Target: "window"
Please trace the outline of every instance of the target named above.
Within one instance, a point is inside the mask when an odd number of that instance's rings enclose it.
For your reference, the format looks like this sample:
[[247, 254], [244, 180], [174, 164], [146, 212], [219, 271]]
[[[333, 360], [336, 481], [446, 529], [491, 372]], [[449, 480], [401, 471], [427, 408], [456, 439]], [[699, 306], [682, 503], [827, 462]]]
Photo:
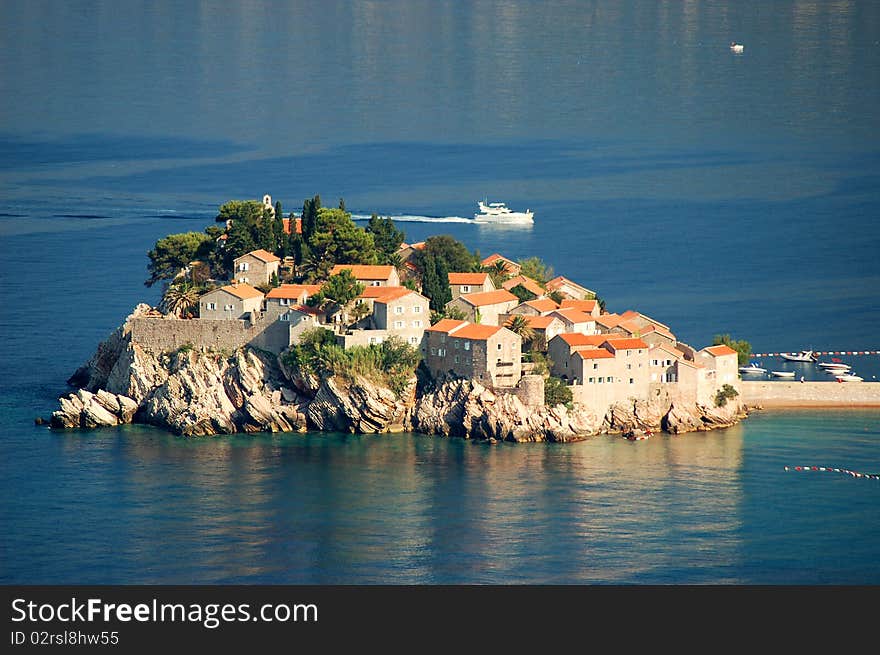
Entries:
[[285, 313], [281, 315], [280, 314], [279, 319], [280, 321], [289, 322], [290, 318], [288, 313]]
[[419, 340], [417, 337], [413, 336], [409, 338], [409, 343], [412, 344], [418, 344]]
[[415, 328], [422, 328], [423, 324], [421, 320], [416, 320], [412, 322], [412, 327]]
[[460, 341], [455, 339], [454, 344], [455, 349], [459, 349], [460, 347]]
[[[598, 369], [598, 363], [593, 363], [593, 368], [594, 370]], [[600, 380], [601, 382], [601, 379]]]
[[632, 365], [631, 364], [627, 364], [627, 369], [631, 369], [632, 367]]
[[225, 305], [224, 306], [224, 311], [234, 311], [234, 309], [235, 309], [233, 304], [227, 304]]
[[672, 361], [668, 359], [665, 362], [666, 366], [670, 366], [672, 363]]
[[372, 345], [376, 344], [376, 337], [370, 337], [369, 339], [369, 343]]
[[249, 263], [245, 262], [240, 262], [238, 266], [238, 271], [248, 271], [249, 269]]
[[454, 360], [454, 361], [456, 364], [460, 363], [460, 359], [459, 355], [455, 355]]
[[413, 307], [413, 313], [417, 314], [421, 314], [422, 312], [422, 307], [419, 305], [417, 305]]
[[395, 306], [394, 311], [395, 314], [403, 314], [404, 312], [404, 307], [401, 305], [397, 305], [399, 306]]
[[594, 377], [590, 377], [589, 379], [589, 383], [595, 383], [595, 379]]
[[631, 351], [630, 350], [626, 350], [626, 355], [628, 358], [631, 354]]
[[469, 341], [465, 341], [464, 344], [464, 350], [468, 351], [469, 349], [470, 351], [470, 343]]
[[502, 359], [500, 356], [498, 359], [497, 357], [496, 363], [497, 365], [501, 365], [502, 363]]
[[394, 324], [394, 328], [398, 329], [402, 329], [403, 328], [405, 324], [404, 321], [395, 321]]
[[629, 384], [634, 384], [634, 380], [633, 378], [629, 378]]
[[603, 383], [604, 379], [603, 377], [598, 377], [598, 383]]
[[279, 300], [279, 304], [283, 306], [289, 306], [290, 304], [290, 299], [288, 298], [282, 298]]
[[651, 364], [654, 366], [659, 366], [658, 361], [657, 359], [653, 359], [652, 361], [651, 359]]
[[430, 353], [432, 356], [436, 356], [437, 354], [437, 350], [436, 348], [432, 348], [430, 349]]
[[441, 348], [439, 349], [438, 350], [438, 356], [443, 357], [447, 356], [446, 355], [446, 349]]
[[461, 293], [465, 294], [470, 293], [470, 286], [468, 285], [462, 285], [461, 288]]
[[370, 286], [372, 286], [376, 287], [381, 286], [381, 282], [377, 280], [378, 281], [372, 281], [370, 282]]
[[207, 309], [212, 311], [216, 310], [216, 303], [214, 302], [208, 302], [210, 303], [206, 303], [206, 305]]
[[500, 342], [498, 345], [497, 343], [497, 350], [502, 350], [503, 346]]

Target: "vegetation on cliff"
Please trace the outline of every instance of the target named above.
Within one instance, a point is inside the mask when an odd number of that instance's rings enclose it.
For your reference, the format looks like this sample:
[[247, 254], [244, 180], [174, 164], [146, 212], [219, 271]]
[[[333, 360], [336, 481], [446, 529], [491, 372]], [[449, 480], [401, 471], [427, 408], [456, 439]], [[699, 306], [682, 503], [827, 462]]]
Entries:
[[339, 377], [353, 382], [358, 375], [378, 384], [383, 384], [400, 396], [405, 392], [421, 359], [420, 352], [394, 336], [377, 345], [356, 346], [345, 349], [338, 345], [332, 332], [324, 328], [313, 328], [303, 333], [298, 344], [292, 347], [281, 356], [285, 366], [298, 369], [304, 373], [324, 377]]

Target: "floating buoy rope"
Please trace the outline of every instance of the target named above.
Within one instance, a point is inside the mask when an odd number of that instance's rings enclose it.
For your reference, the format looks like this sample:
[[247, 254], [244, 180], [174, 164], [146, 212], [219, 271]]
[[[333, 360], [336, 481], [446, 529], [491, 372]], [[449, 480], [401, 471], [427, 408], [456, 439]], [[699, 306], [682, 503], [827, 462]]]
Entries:
[[862, 473], [845, 469], [833, 467], [809, 466], [796, 466], [792, 467], [787, 466], [783, 467], [785, 471], [807, 472], [829, 472], [842, 474], [857, 478], [863, 478], [876, 480], [880, 480], [880, 473]]

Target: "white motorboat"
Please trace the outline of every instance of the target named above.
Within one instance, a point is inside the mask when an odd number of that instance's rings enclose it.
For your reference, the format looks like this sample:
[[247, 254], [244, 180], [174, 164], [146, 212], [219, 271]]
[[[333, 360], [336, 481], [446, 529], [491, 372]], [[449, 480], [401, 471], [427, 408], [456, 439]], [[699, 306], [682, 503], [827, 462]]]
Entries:
[[832, 376], [842, 375], [845, 374], [850, 373], [851, 369], [849, 366], [845, 368], [837, 369], [825, 369], [826, 373]]
[[841, 374], [835, 376], [838, 381], [843, 382], [862, 382], [863, 378], [853, 373], [847, 373]]
[[794, 371], [771, 371], [771, 375], [776, 377], [787, 378], [792, 378], [796, 375]]
[[735, 53], [739, 54], [743, 53], [744, 49], [744, 45], [743, 44], [739, 44], [735, 42], [732, 42], [730, 46], [730, 50]]
[[754, 362], [746, 366], [739, 367], [739, 372], [743, 374], [763, 374], [767, 372], [767, 370], [758, 366]]
[[788, 361], [801, 362], [813, 362], [816, 358], [812, 350], [803, 350], [796, 354], [780, 353], [780, 357]]
[[818, 362], [818, 366], [823, 369], [828, 370], [842, 369], [847, 370], [851, 368], [851, 366], [843, 363], [827, 362]]
[[508, 208], [505, 204], [500, 202], [490, 203], [485, 203], [479, 200], [478, 205], [480, 211], [474, 215], [475, 222], [482, 223], [497, 223], [530, 224], [534, 222], [533, 219], [534, 213], [527, 209], [526, 212], [515, 212]]

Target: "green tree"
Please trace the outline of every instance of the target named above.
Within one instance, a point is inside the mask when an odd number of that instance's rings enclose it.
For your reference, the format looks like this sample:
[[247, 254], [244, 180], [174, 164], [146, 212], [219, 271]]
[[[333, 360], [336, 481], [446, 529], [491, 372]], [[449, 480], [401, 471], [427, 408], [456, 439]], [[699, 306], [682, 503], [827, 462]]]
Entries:
[[232, 271], [234, 260], [242, 255], [258, 248], [254, 236], [254, 226], [245, 221], [234, 221], [227, 234], [227, 238], [223, 253], [223, 268], [228, 272]]
[[280, 201], [275, 202], [275, 211], [273, 219], [273, 234], [276, 248], [273, 253], [282, 258], [288, 256], [289, 241], [288, 236], [284, 231], [283, 220], [282, 205]]
[[520, 284], [508, 290], [522, 302], [525, 302], [537, 298], [537, 296], [533, 293]]
[[531, 278], [537, 281], [543, 286], [551, 279], [555, 276], [553, 268], [537, 257], [529, 257], [518, 262], [521, 267], [520, 274]]
[[500, 259], [495, 261], [489, 266], [483, 267], [483, 271], [489, 274], [496, 289], [502, 288], [503, 283], [511, 277], [507, 269], [507, 263]]
[[261, 202], [253, 200], [242, 201], [240, 200], [232, 200], [223, 204], [220, 208], [215, 220], [219, 222], [225, 222], [229, 220], [238, 221], [245, 220], [255, 224], [263, 214], [263, 206]]
[[334, 264], [376, 264], [375, 248], [372, 235], [356, 225], [349, 214], [339, 209], [321, 208], [318, 212], [317, 226], [308, 243], [314, 261], [319, 269], [323, 269]]
[[276, 235], [274, 225], [274, 220], [272, 213], [269, 209], [265, 209], [261, 218], [257, 226], [256, 235], [256, 240], [260, 248], [272, 253], [274, 253], [278, 248], [279, 243], [276, 239]]
[[721, 407], [726, 405], [728, 400], [737, 397], [739, 394], [734, 387], [729, 384], [724, 384], [722, 388], [717, 391], [715, 398], [715, 403], [716, 407]]
[[305, 199], [302, 214], [302, 235], [305, 242], [310, 245], [313, 234], [317, 231], [318, 211], [321, 207], [320, 195], [316, 195], [311, 199]]
[[[436, 260], [444, 262], [447, 272], [466, 272], [481, 271], [481, 265], [476, 256], [468, 250], [466, 246], [449, 235], [439, 235], [430, 237], [426, 240], [424, 249], [420, 252], [419, 261], [430, 255]], [[424, 270], [420, 261], [416, 264]]]
[[534, 330], [530, 325], [527, 319], [521, 315], [513, 315], [507, 322], [505, 327], [521, 337], [524, 346], [531, 343], [535, 338], [536, 334]]
[[423, 273], [422, 286], [422, 293], [430, 300], [430, 308], [436, 312], [445, 313], [446, 304], [453, 298], [448, 280], [448, 271], [445, 261], [434, 257], [430, 252], [422, 258]]
[[379, 263], [386, 264], [392, 264], [392, 258], [398, 255], [399, 249], [405, 238], [405, 234], [397, 228], [391, 218], [380, 218], [373, 212], [366, 228], [366, 231], [372, 234], [374, 241]]
[[712, 345], [726, 345], [737, 352], [738, 360], [738, 364], [741, 366], [748, 364], [752, 353], [751, 345], [748, 341], [742, 340], [733, 340], [729, 334], [723, 334], [714, 336]]
[[553, 407], [559, 404], [568, 404], [572, 402], [573, 396], [571, 391], [564, 381], [559, 378], [551, 376], [545, 379], [544, 394], [545, 405]]
[[208, 258], [214, 247], [214, 240], [208, 234], [197, 232], [189, 232], [169, 235], [158, 240], [153, 249], [147, 253], [149, 261], [147, 268], [150, 276], [144, 284], [149, 287], [160, 281], [173, 279], [188, 263], [196, 259]]
[[335, 305], [338, 311], [345, 311], [349, 304], [363, 292], [365, 287], [353, 275], [350, 270], [343, 269], [340, 273], [329, 277], [318, 293], [314, 297], [314, 302], [319, 306]]

